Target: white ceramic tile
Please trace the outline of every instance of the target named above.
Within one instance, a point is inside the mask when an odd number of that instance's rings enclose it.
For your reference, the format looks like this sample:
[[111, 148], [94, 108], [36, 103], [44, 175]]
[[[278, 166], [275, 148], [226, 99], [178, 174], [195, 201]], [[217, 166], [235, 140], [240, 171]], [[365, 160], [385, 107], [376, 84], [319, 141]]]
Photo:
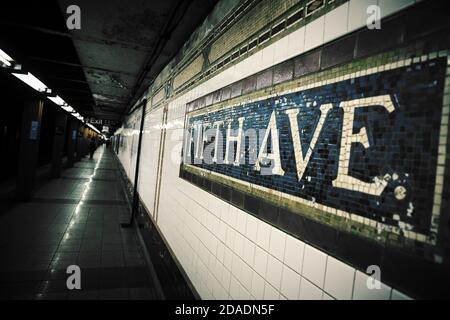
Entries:
[[208, 269], [206, 280], [206, 284], [209, 291], [211, 291], [211, 295], [214, 290], [215, 282], [216, 282], [214, 277], [211, 271], [209, 270]]
[[[262, 64], [262, 51], [256, 51], [248, 58], [244, 60], [236, 65], [236, 69], [240, 76], [243, 78], [253, 74], [263, 69], [261, 68]], [[227, 85], [228, 83], [221, 85]], [[220, 87], [218, 86], [217, 90]]]
[[223, 270], [224, 268], [222, 263], [217, 259], [215, 259], [215, 263], [212, 271], [215, 278], [219, 280], [218, 283], [222, 277]]
[[[227, 80], [227, 85], [236, 81], [237, 75], [240, 73], [235, 73], [236, 67], [236, 65], [229, 65], [221, 74], [225, 80], [226, 78]], [[198, 96], [199, 97], [203, 95], [201, 92]]]
[[250, 300], [251, 296], [250, 292], [244, 287], [243, 288], [242, 284], [240, 285], [239, 300]]
[[286, 59], [288, 59], [303, 53], [305, 46], [305, 27], [303, 27], [288, 35], [288, 46], [286, 52]]
[[237, 230], [236, 226], [237, 224], [237, 219], [238, 211], [239, 209], [233, 206], [230, 206], [228, 218], [227, 224], [228, 223], [233, 229]]
[[264, 298], [264, 290], [265, 282], [263, 278], [258, 274], [257, 273], [253, 273], [252, 282], [251, 295], [258, 300], [260, 300]]
[[381, 289], [370, 289], [367, 285], [367, 280], [369, 279], [369, 275], [366, 274], [359, 271], [356, 271], [355, 281], [354, 285], [353, 300], [389, 300], [390, 298], [391, 288], [383, 283], [380, 284]]
[[217, 235], [219, 239], [223, 242], [227, 241], [226, 240], [226, 236], [227, 224], [222, 221], [220, 221], [219, 224], [218, 234]]
[[282, 263], [276, 258], [271, 255], [268, 255], [267, 269], [266, 274], [266, 279], [272, 286], [278, 290], [279, 290], [281, 284], [282, 268]]
[[242, 274], [243, 261], [235, 254], [233, 254], [232, 261], [232, 267], [231, 272], [235, 277], [240, 278]]
[[264, 300], [278, 300], [279, 298], [279, 292], [274, 288], [267, 282], [265, 283], [264, 294]]
[[242, 268], [240, 280], [241, 283], [244, 287], [246, 289], [249, 291], [251, 290], [252, 278], [254, 272], [252, 268], [245, 263], [243, 263], [242, 266]]
[[333, 297], [324, 292], [322, 298], [322, 300], [335, 300]]
[[[251, 74], [251, 69], [248, 62], [248, 59], [244, 59], [244, 60], [240, 62], [235, 66], [237, 66], [236, 71], [236, 77], [242, 79], [246, 77]], [[214, 90], [212, 90], [208, 92], [212, 92]]]
[[415, 0], [394, 0], [396, 1], [390, 0], [378, 0], [378, 5], [380, 6], [381, 10], [381, 14], [382, 18], [383, 18], [394, 13], [403, 9], [413, 4]]
[[300, 290], [299, 299], [302, 300], [321, 300], [322, 298], [322, 291], [311, 283], [307, 280], [307, 279], [303, 278], [301, 279]]
[[340, 300], [350, 300], [352, 297], [354, 277], [355, 275], [355, 269], [340, 261], [328, 255], [328, 257], [325, 280], [325, 284], [324, 288], [326, 292], [327, 292], [337, 299]]
[[315, 48], [323, 44], [324, 34], [324, 24], [325, 18], [326, 17], [322, 16], [312, 22], [307, 25], [306, 24], [305, 35], [305, 51]]
[[286, 241], [286, 233], [285, 233], [280, 230], [276, 228], [272, 227], [270, 235], [269, 253], [271, 254], [281, 261], [283, 261], [284, 257]]
[[325, 43], [335, 39], [343, 35], [347, 32], [348, 24], [348, 12], [349, 6], [348, 2], [331, 11], [325, 15], [325, 24], [324, 41]]
[[278, 41], [274, 43], [275, 46], [273, 64], [275, 65], [288, 59], [286, 55], [286, 51], [288, 50], [288, 38], [287, 36], [282, 38]]
[[272, 44], [268, 46], [261, 50], [262, 54], [262, 59], [261, 61], [263, 69], [273, 66], [274, 57], [275, 51], [275, 44]]
[[252, 266], [253, 266], [254, 262], [255, 250], [255, 244], [251, 241], [246, 238], [244, 238], [243, 242], [244, 246], [243, 251], [243, 260], [248, 264]]
[[223, 202], [220, 208], [220, 217], [223, 222], [228, 223], [229, 215], [229, 211], [231, 206], [228, 203], [224, 202]]
[[350, 0], [349, 6], [348, 27], [348, 31], [350, 32], [366, 26], [368, 17], [367, 8], [372, 5], [377, 5], [377, 0]]
[[283, 268], [281, 284], [281, 293], [287, 298], [291, 300], [295, 300], [299, 298], [300, 282], [301, 278], [300, 275], [288, 267], [284, 265]]
[[231, 276], [231, 275], [230, 271], [225, 268], [224, 267], [222, 274], [221, 283], [224, 288], [227, 292], [229, 291]]
[[234, 247], [235, 234], [235, 230], [232, 227], [228, 226], [227, 225], [226, 238], [226, 246], [227, 244], [228, 248], [233, 249]]
[[237, 219], [236, 230], [243, 235], [245, 235], [246, 229], [247, 218], [248, 214], [245, 212], [241, 210], [238, 210], [237, 213]]
[[209, 196], [208, 199], [208, 210], [216, 216], [216, 217], [220, 217], [220, 213], [222, 206], [222, 204], [224, 201], [217, 197], [211, 196]]
[[231, 270], [232, 263], [232, 259], [233, 255], [231, 250], [227, 247], [225, 247], [224, 250], [224, 266], [229, 270]]
[[391, 300], [411, 300], [411, 298], [405, 294], [402, 293], [394, 289], [393, 288], [391, 295]]
[[257, 246], [255, 248], [254, 268], [254, 270], [262, 276], [265, 276], [267, 267], [268, 255], [268, 253]]
[[211, 232], [216, 236], [217, 236], [220, 230], [220, 225], [222, 222], [217, 216], [211, 215], [212, 223], [212, 228]]
[[217, 249], [217, 245], [218, 241], [217, 239], [212, 232], [208, 231], [209, 232], [206, 232], [208, 238], [206, 239], [207, 241], [207, 247], [209, 251], [214, 255]]
[[228, 299], [228, 294], [227, 292], [222, 285], [221, 286], [220, 283], [215, 287], [215, 290], [213, 292], [214, 298], [220, 300], [224, 300]]
[[243, 237], [240, 233], [236, 233], [235, 235], [234, 244], [234, 250], [236, 254], [243, 258], [244, 252], [244, 235]]
[[239, 299], [240, 291], [240, 286], [238, 280], [233, 276], [232, 275], [230, 282], [230, 289], [229, 294], [231, 298], [231, 299], [235, 300]]
[[269, 250], [270, 236], [271, 229], [272, 227], [268, 224], [263, 221], [259, 220], [258, 222], [257, 237], [256, 241], [259, 246], [267, 251]]
[[305, 244], [301, 241], [291, 236], [287, 235], [286, 238], [286, 245], [284, 259], [284, 263], [294, 270], [300, 274], [302, 269], [302, 264]]
[[246, 234], [245, 232], [247, 238], [255, 242], [257, 237], [258, 219], [252, 216], [253, 215], [248, 215], [247, 217], [246, 232]]
[[304, 260], [303, 263], [302, 276], [306, 278], [317, 286], [323, 289], [324, 277], [325, 277], [326, 259], [327, 258], [326, 254], [316, 249], [309, 245], [305, 244]]

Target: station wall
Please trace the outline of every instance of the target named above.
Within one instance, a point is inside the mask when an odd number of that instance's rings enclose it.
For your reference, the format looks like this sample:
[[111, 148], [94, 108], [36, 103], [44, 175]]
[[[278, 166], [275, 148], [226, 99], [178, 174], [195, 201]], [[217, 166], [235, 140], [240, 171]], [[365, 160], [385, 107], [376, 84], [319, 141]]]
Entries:
[[[138, 190], [151, 222], [156, 226], [194, 288], [203, 299], [403, 299], [430, 297], [449, 293], [443, 284], [448, 278], [448, 220], [445, 182], [448, 178], [446, 167], [450, 85], [448, 71], [449, 37], [438, 33], [420, 38], [412, 26], [424, 1], [351, 0], [347, 1], [261, 1], [222, 35], [203, 53], [167, 81], [167, 88], [152, 91], [148, 98], [141, 155]], [[119, 158], [130, 180], [134, 178], [141, 109], [137, 109], [116, 134]], [[367, 7], [373, 3], [381, 8], [382, 30], [374, 35], [366, 27]], [[272, 24], [272, 39], [258, 39], [258, 46], [250, 50], [255, 32], [267, 24]], [[371, 266], [380, 267], [382, 286], [373, 290], [367, 270]], [[264, 130], [255, 135], [256, 162], [250, 163], [251, 138], [244, 138], [248, 129]], [[284, 17], [284, 31], [275, 34], [276, 17]], [[304, 21], [287, 28], [290, 19], [300, 12]], [[309, 5], [319, 3], [324, 10], [308, 15]], [[427, 39], [445, 39], [436, 46], [430, 46]], [[234, 137], [241, 141], [241, 149], [226, 139]], [[406, 22], [406, 11], [410, 20], [408, 29], [398, 28]], [[202, 156], [209, 144], [210, 162]], [[224, 153], [217, 157], [219, 143]], [[223, 58], [219, 56], [218, 44], [223, 50]], [[201, 77], [202, 71], [208, 70], [209, 76]], [[219, 131], [223, 139], [216, 143]]]

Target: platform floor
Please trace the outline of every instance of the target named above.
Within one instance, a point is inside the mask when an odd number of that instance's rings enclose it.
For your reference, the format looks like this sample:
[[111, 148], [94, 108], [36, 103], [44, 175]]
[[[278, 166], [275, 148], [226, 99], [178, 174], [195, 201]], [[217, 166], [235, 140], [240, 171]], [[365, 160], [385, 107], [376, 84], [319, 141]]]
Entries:
[[[120, 226], [120, 221], [126, 221], [130, 213], [127, 207], [119, 175], [118, 164], [111, 150], [103, 146], [98, 148], [92, 160], [87, 157], [76, 163], [74, 167], [63, 171], [60, 179], [52, 179], [38, 187], [31, 202], [0, 203], [0, 299], [154, 299], [160, 297], [144, 260], [135, 229], [125, 229]], [[78, 265], [81, 270], [81, 290], [68, 290], [66, 283], [68, 275], [65, 271], [69, 265]]]

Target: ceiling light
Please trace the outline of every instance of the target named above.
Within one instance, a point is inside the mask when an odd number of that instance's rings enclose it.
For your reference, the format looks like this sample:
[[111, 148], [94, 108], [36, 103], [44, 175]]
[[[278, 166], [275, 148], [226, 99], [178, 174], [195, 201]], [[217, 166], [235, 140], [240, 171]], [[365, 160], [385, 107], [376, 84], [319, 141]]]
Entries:
[[13, 75], [34, 89], [40, 92], [49, 92], [50, 90], [45, 84], [40, 81], [40, 80], [30, 73], [25, 74], [13, 73], [12, 72]]
[[13, 60], [11, 57], [2, 50], [0, 48], [0, 62], [1, 62], [7, 66], [11, 66], [11, 63]]
[[78, 113], [71, 113], [74, 117], [82, 121], [83, 121], [83, 117]]
[[80, 114], [76, 112], [70, 114], [76, 118], [79, 118], [80, 116]]
[[63, 106], [61, 106], [61, 108], [70, 113], [76, 112], [75, 111], [71, 106], [67, 105]]
[[[14, 73], [21, 69], [21, 65], [16, 63], [10, 56], [0, 49], [0, 62], [8, 67], [12, 66], [12, 62], [14, 62], [14, 65], [12, 73], [15, 77], [22, 81], [34, 89], [39, 92], [51, 93], [53, 91], [49, 88], [41, 81], [29, 72], [25, 74], [23, 73]], [[48, 96], [47, 98], [54, 103], [59, 106], [64, 110], [68, 112], [76, 118], [82, 122], [84, 122], [84, 118], [78, 113], [59, 96]]]
[[91, 124], [88, 123], [87, 126], [91, 128], [93, 130], [99, 134], [100, 134], [100, 132], [96, 127]]
[[62, 106], [66, 105], [66, 103], [61, 97], [57, 96], [55, 97], [49, 97], [47, 98], [56, 104], [62, 107]]

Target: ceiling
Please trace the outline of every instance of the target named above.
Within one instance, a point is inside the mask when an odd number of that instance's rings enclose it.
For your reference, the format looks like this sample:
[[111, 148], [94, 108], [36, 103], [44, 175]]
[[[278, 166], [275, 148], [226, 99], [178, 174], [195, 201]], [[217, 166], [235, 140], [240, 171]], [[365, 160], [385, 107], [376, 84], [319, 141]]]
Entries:
[[[31, 72], [84, 116], [112, 120], [120, 120], [129, 108], [144, 92], [161, 70], [177, 53], [192, 33], [204, 20], [216, 4], [217, 0], [95, 0], [56, 0], [52, 1], [16, 1], [3, 4], [0, 13], [0, 48], [22, 64], [24, 69]], [[67, 30], [66, 19], [71, 15], [66, 13], [67, 7], [74, 4], [79, 5], [81, 12], [81, 30]]]

